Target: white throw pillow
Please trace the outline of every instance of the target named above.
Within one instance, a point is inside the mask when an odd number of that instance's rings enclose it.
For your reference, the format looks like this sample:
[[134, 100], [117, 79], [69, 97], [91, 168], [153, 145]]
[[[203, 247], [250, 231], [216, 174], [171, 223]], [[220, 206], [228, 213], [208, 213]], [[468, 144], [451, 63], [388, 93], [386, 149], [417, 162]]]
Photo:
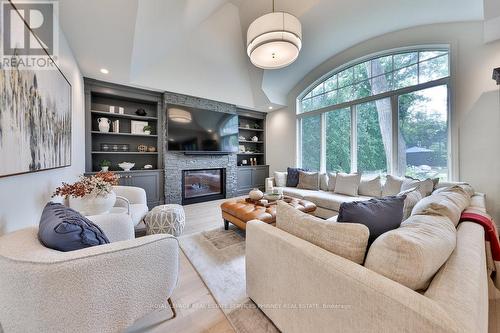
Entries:
[[320, 190], [327, 191], [328, 191], [328, 180], [329, 182], [328, 175], [325, 173], [321, 173], [320, 176]]
[[367, 196], [372, 197], [380, 197], [382, 189], [381, 186], [380, 176], [378, 176], [372, 179], [361, 179], [358, 190], [359, 195]]
[[278, 202], [276, 217], [276, 227], [304, 240], [316, 245], [328, 251], [359, 264], [363, 263], [369, 236], [369, 231], [367, 227], [361, 224], [351, 223], [340, 223], [324, 220], [298, 210], [283, 202]]
[[398, 193], [398, 196], [405, 195], [406, 195], [405, 202], [404, 200], [403, 216], [403, 220], [401, 221], [404, 221], [410, 217], [413, 209], [416, 204], [423, 198], [422, 194], [418, 187], [415, 187]]
[[358, 196], [358, 190], [361, 178], [361, 173], [350, 174], [342, 173], [337, 173], [336, 178], [334, 193], [347, 195], [352, 196]]
[[276, 171], [275, 170], [274, 175], [275, 186], [280, 187], [285, 187], [286, 185], [287, 172], [280, 172]]
[[433, 180], [429, 178], [422, 181], [421, 181], [417, 179], [409, 178], [405, 178], [401, 186], [401, 191], [403, 191], [416, 187], [418, 187], [422, 195], [422, 197], [426, 197], [428, 196], [433, 192], [434, 188], [434, 182]]
[[448, 260], [456, 245], [456, 230], [454, 224], [445, 216], [413, 215], [398, 228], [387, 232], [378, 237], [370, 247], [364, 266], [413, 290], [421, 290], [427, 288], [432, 278], [444, 263]]
[[336, 173], [332, 172], [328, 172], [328, 191], [334, 192], [333, 191], [335, 190], [336, 178]]
[[386, 181], [383, 187], [382, 192], [382, 196], [386, 196], [397, 195], [400, 191], [401, 193], [401, 187], [403, 183], [404, 179], [404, 178], [388, 175], [386, 176]]

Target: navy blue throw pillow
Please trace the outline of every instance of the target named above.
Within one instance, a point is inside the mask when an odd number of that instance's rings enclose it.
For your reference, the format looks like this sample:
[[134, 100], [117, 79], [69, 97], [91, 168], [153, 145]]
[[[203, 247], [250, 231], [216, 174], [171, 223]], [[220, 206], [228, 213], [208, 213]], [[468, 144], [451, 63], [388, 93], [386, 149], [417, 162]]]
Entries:
[[297, 187], [299, 180], [299, 172], [302, 171], [309, 171], [308, 169], [296, 168], [292, 168], [288, 167], [287, 169], [287, 173], [286, 186], [289, 187]]
[[376, 198], [364, 201], [345, 202], [341, 204], [337, 221], [345, 223], [358, 223], [366, 225], [370, 232], [368, 244], [369, 245], [379, 236], [384, 233], [399, 227], [403, 218], [403, 213], [404, 201], [407, 195], [402, 195], [400, 196], [389, 196], [380, 198]]
[[74, 210], [67, 207], [59, 203], [53, 203], [49, 202], [45, 207], [42, 214], [39, 226], [38, 237], [41, 243], [47, 247], [52, 249], [66, 252], [109, 243], [108, 239], [102, 230], [95, 224]]

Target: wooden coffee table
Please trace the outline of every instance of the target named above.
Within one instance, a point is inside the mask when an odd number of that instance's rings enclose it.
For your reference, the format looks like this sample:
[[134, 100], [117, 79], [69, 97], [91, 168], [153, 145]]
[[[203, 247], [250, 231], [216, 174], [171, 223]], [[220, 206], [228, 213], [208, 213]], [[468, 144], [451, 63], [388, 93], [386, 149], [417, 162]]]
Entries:
[[[261, 206], [251, 202], [248, 202], [244, 199], [240, 199], [236, 200], [229, 200], [221, 204], [222, 218], [223, 216], [225, 230], [228, 230], [229, 222], [244, 230], [246, 229], [246, 224], [248, 221], [256, 219], [270, 224], [276, 222], [276, 210], [277, 204], [273, 203], [266, 207]], [[280, 201], [286, 201], [291, 206], [306, 213], [313, 213], [316, 209], [316, 205], [309, 201], [290, 197], [286, 197]]]

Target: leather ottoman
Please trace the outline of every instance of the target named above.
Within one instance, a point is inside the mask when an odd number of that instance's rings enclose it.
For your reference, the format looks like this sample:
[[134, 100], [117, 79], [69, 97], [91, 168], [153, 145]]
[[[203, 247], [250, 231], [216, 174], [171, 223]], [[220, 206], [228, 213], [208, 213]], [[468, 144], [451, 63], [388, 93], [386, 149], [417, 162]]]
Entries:
[[[276, 204], [272, 204], [267, 207], [260, 206], [250, 202], [245, 201], [245, 199], [239, 199], [237, 200], [230, 200], [223, 203], [221, 205], [222, 216], [224, 220], [224, 224], [226, 231], [228, 228], [229, 222], [244, 230], [246, 229], [246, 224], [248, 221], [256, 219], [271, 224], [276, 222]], [[285, 199], [288, 204], [297, 209], [306, 213], [313, 213], [316, 209], [316, 205], [309, 201], [289, 197]]]

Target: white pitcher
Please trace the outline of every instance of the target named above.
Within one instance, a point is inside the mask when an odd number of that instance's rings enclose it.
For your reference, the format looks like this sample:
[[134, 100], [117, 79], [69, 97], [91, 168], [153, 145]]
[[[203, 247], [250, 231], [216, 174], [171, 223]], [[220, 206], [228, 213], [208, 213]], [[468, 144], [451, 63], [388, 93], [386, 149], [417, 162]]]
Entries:
[[97, 119], [99, 125], [99, 131], [102, 132], [109, 132], [111, 122], [108, 118], [102, 117]]

